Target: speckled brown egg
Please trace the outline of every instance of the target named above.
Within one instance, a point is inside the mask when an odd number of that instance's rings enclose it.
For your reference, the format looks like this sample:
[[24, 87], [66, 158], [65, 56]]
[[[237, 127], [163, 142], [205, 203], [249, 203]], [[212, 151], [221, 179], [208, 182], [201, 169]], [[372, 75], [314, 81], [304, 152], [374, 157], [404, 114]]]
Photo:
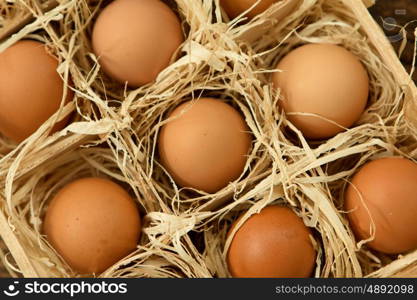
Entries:
[[275, 68], [282, 71], [274, 73], [272, 80], [274, 86], [281, 89], [282, 97], [280, 104], [286, 113], [288, 118], [307, 138], [319, 140], [332, 137], [350, 127], [359, 119], [367, 105], [369, 90], [369, 78], [365, 68], [356, 56], [341, 46], [326, 44], [308, 44], [295, 49], [282, 59]]
[[[267, 10], [270, 6], [276, 3], [281, 2], [287, 2], [287, 4], [280, 9], [279, 14], [275, 17], [279, 19], [284, 17], [294, 10], [294, 9], [300, 1], [294, 0], [261, 0], [255, 7], [254, 5], [257, 3], [257, 0], [220, 0], [220, 5], [231, 19], [235, 18], [241, 14], [247, 11], [248, 12], [244, 15], [250, 19], [251, 19]], [[254, 6], [251, 10], [248, 10], [253, 6]]]
[[[234, 236], [227, 254], [227, 262], [230, 272], [233, 277], [244, 277], [248, 278], [265, 277], [273, 278], [290, 277], [307, 277], [311, 276], [315, 265], [316, 252], [311, 241], [310, 236], [311, 232], [304, 224], [302, 220], [289, 208], [274, 205], [262, 209], [260, 213], [251, 216], [238, 230]], [[242, 216], [232, 225], [229, 234], [237, 224]]]
[[[28, 40], [22, 40], [13, 45], [0, 54], [0, 132], [7, 137], [16, 142], [21, 142], [33, 133], [59, 109], [62, 101], [64, 90], [64, 84], [61, 78], [57, 72], [58, 60], [48, 52], [44, 44], [36, 41]], [[67, 118], [54, 126], [52, 132], [58, 131], [65, 126]], [[73, 94], [68, 88], [65, 102], [71, 101]]]
[[249, 129], [240, 113], [231, 106], [217, 99], [211, 98], [202, 98], [192, 102], [188, 101], [177, 107], [168, 117], [172, 119], [162, 128], [158, 142], [159, 152], [162, 164], [173, 178], [177, 184], [183, 187], [190, 187], [210, 193], [216, 192], [238, 178], [243, 172], [251, 144], [251, 137]]
[[110, 3], [100, 14], [93, 28], [92, 41], [94, 52], [98, 56], [100, 65], [109, 76], [123, 84], [127, 82], [130, 87], [138, 87], [154, 81], [160, 72], [168, 66], [174, 54], [178, 50], [184, 39], [179, 18], [175, 14], [163, 1], [149, 0], [118, 0]]
[[411, 160], [397, 157], [388, 157], [369, 162], [362, 167], [353, 177], [345, 193], [345, 208], [351, 227], [359, 241], [369, 239], [374, 231], [374, 239], [366, 244], [372, 249], [389, 254], [397, 254], [417, 249], [417, 164]]
[[85, 178], [74, 181], [62, 188], [54, 198], [47, 209], [43, 228], [49, 242], [68, 264], [74, 270], [82, 274], [99, 274], [130, 253], [135, 250], [140, 236], [141, 224], [138, 208], [133, 200], [125, 190], [117, 184], [107, 179], [95, 178]]

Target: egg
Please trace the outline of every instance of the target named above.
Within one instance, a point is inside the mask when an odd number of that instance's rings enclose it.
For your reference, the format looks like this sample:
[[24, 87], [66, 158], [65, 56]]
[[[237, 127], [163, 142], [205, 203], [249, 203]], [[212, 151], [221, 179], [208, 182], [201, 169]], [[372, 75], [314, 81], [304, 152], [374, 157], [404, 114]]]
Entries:
[[355, 124], [364, 112], [367, 104], [369, 92], [369, 79], [367, 71], [359, 59], [353, 54], [341, 46], [329, 44], [308, 44], [295, 49], [282, 59], [276, 67], [281, 72], [275, 72], [272, 78], [273, 86], [281, 90], [283, 99], [279, 103], [287, 115], [288, 120], [294, 125], [309, 139], [318, 140], [329, 138], [334, 136]]
[[231, 19], [233, 19], [237, 17], [243, 13], [245, 13], [245, 17], [252, 19], [265, 11], [272, 5], [279, 2], [288, 2], [279, 10], [278, 15], [274, 16], [278, 19], [281, 19], [288, 15], [288, 14], [292, 12], [299, 2], [298, 0], [260, 0], [258, 4], [255, 6], [258, 0], [220, 0], [220, 5]]
[[366, 244], [372, 249], [388, 254], [397, 254], [417, 249], [417, 164], [408, 159], [396, 157], [388, 157], [369, 162], [362, 167], [353, 177], [345, 193], [345, 208], [352, 230], [359, 241], [371, 238], [373, 231], [375, 234], [374, 239]]
[[98, 17], [93, 28], [92, 41], [94, 52], [98, 58], [101, 67], [107, 75], [123, 84], [127, 82], [130, 87], [138, 87], [154, 81], [160, 72], [170, 64], [171, 59], [184, 40], [180, 21], [173, 11], [161, 1], [153, 0], [116, 0], [105, 7]]
[[[24, 140], [32, 134], [59, 109], [62, 101], [64, 90], [64, 84], [60, 76], [57, 71], [58, 64], [58, 60], [48, 52], [44, 44], [36, 41], [28, 40], [23, 40], [17, 42], [0, 54], [0, 131], [2, 134], [15, 142], [20, 142]], [[63, 121], [56, 123], [52, 130], [53, 133], [63, 128], [66, 124], [68, 119], [66, 117]], [[67, 95], [65, 102], [71, 101], [73, 95], [72, 90], [67, 90]]]
[[217, 99], [211, 98], [202, 98], [198, 100], [185, 102], [172, 111], [168, 118], [172, 118], [161, 130], [158, 140], [158, 148], [162, 164], [174, 179], [176, 183], [184, 187], [189, 187], [210, 193], [216, 192], [238, 178], [243, 173], [251, 145], [251, 137], [249, 129], [240, 113], [231, 106]]
[[117, 184], [109, 180], [100, 178], [84, 178], [75, 181], [63, 187], [52, 200], [47, 209], [44, 221], [43, 228], [48, 241], [62, 257], [72, 269], [82, 274], [96, 274], [102, 272], [130, 253], [135, 250], [140, 236], [141, 222], [138, 210], [134, 201], [124, 189]]
[[[290, 277], [307, 277], [311, 276], [315, 265], [316, 252], [310, 238], [311, 233], [301, 220], [290, 208], [274, 205], [263, 209], [257, 214], [251, 216], [238, 230], [233, 238], [227, 253], [227, 262], [230, 273], [234, 277], [246, 278], [263, 277], [273, 278]], [[241, 219], [243, 214], [232, 226], [229, 232], [229, 236]]]

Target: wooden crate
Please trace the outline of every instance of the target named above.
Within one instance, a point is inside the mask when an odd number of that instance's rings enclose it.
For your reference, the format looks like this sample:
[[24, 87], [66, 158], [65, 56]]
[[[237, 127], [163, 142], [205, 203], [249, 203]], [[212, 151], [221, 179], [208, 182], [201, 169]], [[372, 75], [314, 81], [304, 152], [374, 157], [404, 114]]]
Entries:
[[[12, 5], [8, 5], [7, 3], [3, 3], [0, 7], [0, 16], [2, 16], [3, 20], [0, 24], [0, 41], [4, 40], [9, 36], [21, 29], [27, 24], [34, 20], [34, 16], [30, 10], [23, 6], [20, 6], [16, 4]], [[39, 12], [44, 11], [48, 11], [52, 9], [58, 5], [58, 2], [54, 0], [32, 0], [30, 5], [34, 10]]]
[[[368, 12], [367, 7], [373, 4], [373, 0], [342, 0], [346, 6], [351, 8], [362, 28], [366, 33], [369, 40], [373, 45], [382, 60], [392, 71], [393, 76], [404, 91], [408, 107], [409, 105], [408, 114], [417, 114], [417, 88], [416, 86], [402, 65], [390, 42], [381, 29]], [[37, 267], [36, 259], [22, 245], [19, 239], [8, 222], [7, 215], [0, 209], [0, 234], [15, 260], [18, 267], [22, 271], [22, 275], [26, 277], [30, 277], [49, 276]], [[384, 267], [385, 270], [390, 270], [391, 276], [417, 276], [417, 251], [399, 259]], [[7, 23], [3, 28], [0, 28], [0, 40], [5, 40], [12, 34], [20, 30], [27, 24], [33, 21], [33, 16], [29, 14], [23, 14], [11, 22]], [[57, 5], [56, 1], [45, 1], [40, 7], [44, 10], [49, 10], [53, 8]], [[417, 124], [412, 123], [414, 118], [410, 117], [410, 129], [417, 132]], [[75, 145], [80, 142], [80, 138], [76, 136], [70, 144]], [[42, 160], [30, 168], [35, 168], [41, 164]], [[22, 173], [28, 172], [25, 169]]]

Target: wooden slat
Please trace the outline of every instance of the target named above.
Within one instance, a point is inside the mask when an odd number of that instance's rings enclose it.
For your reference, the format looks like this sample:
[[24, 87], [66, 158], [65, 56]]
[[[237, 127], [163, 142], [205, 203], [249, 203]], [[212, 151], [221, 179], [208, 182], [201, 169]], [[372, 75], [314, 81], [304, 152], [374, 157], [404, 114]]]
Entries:
[[[405, 92], [406, 101], [414, 103], [407, 103], [410, 110], [415, 104], [417, 100], [417, 88], [413, 80], [404, 67], [401, 62], [391, 43], [381, 28], [370, 14], [367, 8], [366, 4], [373, 4], [365, 0], [363, 2], [355, 0], [343, 0], [347, 6], [351, 7], [352, 10], [360, 23], [362, 28], [367, 34], [368, 38], [375, 47], [386, 66], [388, 66], [391, 70], [398, 83], [402, 86]], [[417, 277], [417, 267], [415, 266], [409, 269], [398, 270], [393, 276]], [[395, 261], [391, 264], [383, 268], [389, 269], [392, 266], [397, 265], [399, 261]], [[409, 122], [414, 122], [410, 117]], [[417, 123], [412, 125], [417, 127]]]
[[370, 14], [365, 5], [361, 1], [353, 0], [343, 0], [344, 3], [351, 8], [361, 25], [363, 30], [367, 33], [368, 38], [376, 48], [380, 56], [386, 65], [389, 66], [400, 85], [409, 88], [413, 99], [417, 99], [417, 88], [414, 82], [403, 66], [391, 43], [388, 39], [379, 25], [378, 25]]
[[375, 0], [362, 0], [365, 6], [368, 8], [374, 5], [375, 5]]
[[[16, 20], [8, 24], [1, 30], [0, 35], [0, 43], [4, 40], [12, 35], [34, 20], [34, 16], [30, 13], [26, 13]], [[42, 6], [42, 10], [46, 12], [58, 6], [58, 2], [54, 0], [49, 0], [45, 6]]]

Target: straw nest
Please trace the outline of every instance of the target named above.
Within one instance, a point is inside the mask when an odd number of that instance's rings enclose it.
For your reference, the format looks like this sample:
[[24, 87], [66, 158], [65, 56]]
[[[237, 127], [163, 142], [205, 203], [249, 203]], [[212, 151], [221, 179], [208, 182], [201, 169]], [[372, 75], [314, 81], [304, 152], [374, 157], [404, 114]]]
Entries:
[[[42, 218], [49, 201], [62, 186], [74, 179], [91, 175], [108, 177], [122, 184], [138, 201], [145, 221], [141, 240], [135, 252], [99, 276], [108, 277], [230, 277], [224, 258], [233, 236], [225, 238], [231, 223], [242, 213], [246, 213], [244, 220], [267, 205], [277, 203], [291, 207], [314, 232], [312, 238], [318, 253], [315, 277], [382, 277], [399, 275], [408, 276], [417, 274], [417, 252], [398, 257], [385, 255], [369, 250], [363, 242], [355, 241], [343, 210], [343, 192], [352, 174], [368, 160], [395, 154], [417, 160], [417, 141], [413, 133], [413, 121], [408, 118], [404, 90], [396, 81], [388, 66], [384, 64], [350, 10], [342, 0], [307, 0], [290, 16], [279, 23], [274, 17], [282, 5], [278, 3], [250, 22], [230, 21], [223, 15], [216, 0], [191, 1], [187, 0], [166, 1], [180, 16], [186, 39], [170, 66], [161, 73], [155, 83], [133, 90], [119, 85], [103, 75], [91, 50], [90, 35], [95, 16], [108, 1], [80, 1], [60, 0], [58, 7], [43, 13], [29, 1], [16, 1], [36, 15], [36, 19], [0, 45], [0, 52], [20, 39], [29, 38], [45, 42], [60, 61], [59, 72], [68, 86], [75, 91], [74, 101], [63, 107], [32, 136], [20, 145], [14, 145], [2, 138], [0, 144], [1, 159], [0, 164], [1, 206], [17, 242], [8, 248], [21, 247], [39, 276], [77, 277], [48, 244], [41, 231]], [[322, 42], [342, 45], [358, 56], [369, 71], [371, 94], [368, 107], [356, 126], [322, 143], [309, 143], [277, 108], [280, 94], [269, 85], [270, 76], [278, 60], [298, 45]], [[156, 143], [160, 129], [168, 121], [165, 116], [181, 102], [203, 96], [217, 97], [233, 105], [242, 113], [253, 135], [253, 143], [244, 172], [239, 178], [214, 195], [178, 187], [159, 163]], [[53, 124], [71, 114], [72, 124], [53, 136], [47, 135]], [[2, 22], [14, 9], [8, 4], [0, 9]], [[12, 260], [6, 263], [19, 273]]]

